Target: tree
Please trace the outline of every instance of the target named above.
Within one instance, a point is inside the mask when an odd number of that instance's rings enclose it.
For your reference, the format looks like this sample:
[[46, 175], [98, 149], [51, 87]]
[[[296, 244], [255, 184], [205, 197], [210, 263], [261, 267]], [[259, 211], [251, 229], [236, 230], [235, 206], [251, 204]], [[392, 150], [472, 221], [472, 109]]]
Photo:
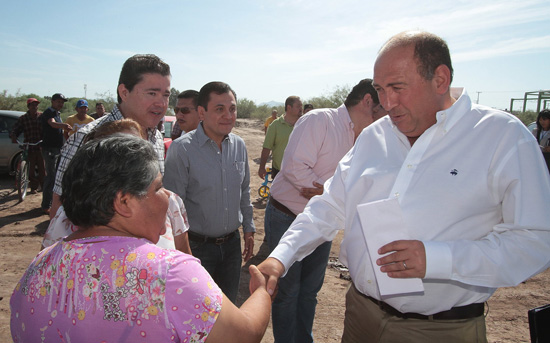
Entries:
[[253, 114], [257, 107], [255, 103], [253, 101], [246, 98], [241, 98], [237, 100], [237, 107], [238, 117], [243, 118], [251, 118], [252, 114]]
[[169, 103], [169, 107], [175, 107], [177, 104], [177, 97], [180, 92], [176, 89], [175, 88], [171, 88], [170, 93]]

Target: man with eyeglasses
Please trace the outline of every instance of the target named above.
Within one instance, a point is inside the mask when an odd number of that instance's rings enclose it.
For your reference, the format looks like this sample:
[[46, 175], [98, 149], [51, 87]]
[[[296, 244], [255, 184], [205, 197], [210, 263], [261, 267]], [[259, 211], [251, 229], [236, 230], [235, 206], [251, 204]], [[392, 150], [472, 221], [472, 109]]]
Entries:
[[171, 131], [172, 141], [184, 134], [196, 129], [200, 122], [199, 115], [197, 109], [197, 104], [199, 92], [195, 90], [187, 90], [180, 93], [177, 97], [177, 103], [174, 109], [177, 121], [177, 125], [173, 125], [172, 133]]
[[161, 173], [164, 173], [164, 149], [163, 138], [157, 127], [159, 121], [163, 118], [168, 107], [171, 77], [169, 65], [155, 55], [148, 54], [144, 55], [134, 55], [125, 62], [122, 68], [117, 89], [118, 104], [114, 106], [110, 114], [106, 115], [82, 128], [70, 137], [63, 147], [55, 182], [53, 201], [49, 216], [53, 218], [61, 204], [60, 197], [62, 193], [61, 181], [69, 163], [76, 152], [82, 144], [84, 138], [92, 129], [105, 123], [126, 118], [134, 120], [140, 124], [148, 139], [156, 150]]

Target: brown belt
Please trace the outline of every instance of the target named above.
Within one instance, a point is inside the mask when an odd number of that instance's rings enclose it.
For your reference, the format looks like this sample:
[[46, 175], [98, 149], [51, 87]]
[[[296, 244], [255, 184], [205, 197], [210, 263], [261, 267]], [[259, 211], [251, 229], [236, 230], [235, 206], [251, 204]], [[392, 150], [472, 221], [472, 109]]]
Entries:
[[237, 230], [230, 233], [226, 235], [219, 237], [210, 237], [198, 234], [188, 230], [188, 237], [190, 241], [193, 241], [205, 243], [213, 243], [219, 245], [223, 244], [233, 237], [236, 234]]
[[357, 292], [379, 306], [381, 310], [391, 315], [404, 319], [438, 320], [451, 320], [468, 319], [478, 317], [484, 315], [484, 303], [474, 303], [469, 305], [454, 307], [449, 310], [429, 315], [424, 315], [416, 313], [403, 313], [384, 302], [375, 299], [360, 292], [356, 289]]
[[284, 205], [276, 200], [272, 197], [270, 195], [269, 200], [269, 201], [275, 208], [293, 218], [296, 218], [296, 214], [295, 214], [289, 209]]

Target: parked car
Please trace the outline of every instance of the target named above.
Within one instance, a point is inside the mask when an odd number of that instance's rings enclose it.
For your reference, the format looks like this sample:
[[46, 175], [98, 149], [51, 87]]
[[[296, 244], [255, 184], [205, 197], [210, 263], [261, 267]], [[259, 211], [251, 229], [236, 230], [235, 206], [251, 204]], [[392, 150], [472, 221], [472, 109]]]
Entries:
[[533, 123], [530, 123], [527, 127], [530, 132], [534, 132], [533, 131], [536, 127], [536, 122], [531, 122]]
[[[0, 173], [10, 173], [14, 172], [17, 158], [22, 151], [17, 144], [12, 143], [11, 139], [9, 136], [13, 126], [17, 121], [19, 117], [23, 115], [26, 112], [0, 110]], [[21, 141], [23, 141], [23, 133], [17, 138]]]
[[165, 156], [166, 158], [166, 153], [168, 149], [172, 142], [171, 135], [172, 128], [176, 121], [176, 117], [174, 116], [165, 116], [164, 119], [164, 148]]

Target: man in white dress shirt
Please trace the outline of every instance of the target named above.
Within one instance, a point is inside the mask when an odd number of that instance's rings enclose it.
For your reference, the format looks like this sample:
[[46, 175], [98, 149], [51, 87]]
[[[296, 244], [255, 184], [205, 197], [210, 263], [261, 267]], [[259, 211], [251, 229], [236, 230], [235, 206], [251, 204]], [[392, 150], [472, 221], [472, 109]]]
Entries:
[[[359, 137], [353, 148], [340, 162], [333, 178], [326, 182], [323, 195], [312, 199], [293, 223], [269, 258], [258, 267], [268, 278], [268, 290], [273, 292], [277, 281], [295, 261], [301, 260], [323, 242], [332, 240], [340, 228], [345, 230], [339, 257], [349, 268], [352, 284], [346, 296], [346, 311], [342, 342], [440, 342], [445, 341], [486, 342], [484, 304], [498, 287], [514, 286], [547, 268], [550, 260], [550, 212], [546, 210], [550, 199], [550, 181], [537, 142], [520, 121], [510, 114], [472, 103], [465, 90], [457, 99], [451, 96], [450, 89], [453, 73], [450, 55], [446, 42], [438, 36], [424, 32], [404, 32], [393, 37], [381, 48], [374, 67], [374, 85], [382, 105], [389, 115], [367, 127]], [[367, 248], [379, 235], [392, 231], [389, 243]], [[403, 281], [410, 285], [417, 281], [421, 288], [398, 287]], [[392, 287], [382, 287], [388, 280]]]

